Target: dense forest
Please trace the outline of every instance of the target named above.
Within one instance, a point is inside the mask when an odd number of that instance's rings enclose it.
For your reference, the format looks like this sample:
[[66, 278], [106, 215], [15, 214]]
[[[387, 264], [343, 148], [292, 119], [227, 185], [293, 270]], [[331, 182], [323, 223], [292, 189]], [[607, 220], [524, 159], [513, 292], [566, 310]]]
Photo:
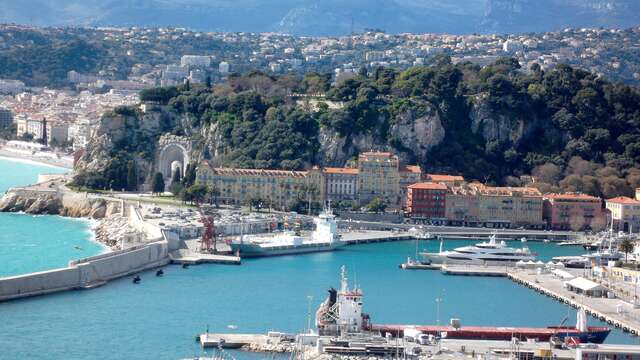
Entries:
[[[601, 196], [631, 195], [635, 187], [640, 187], [640, 90], [629, 86], [611, 83], [592, 74], [563, 65], [547, 73], [536, 67], [525, 73], [514, 59], [505, 58], [483, 68], [467, 63], [453, 65], [448, 57], [440, 56], [429, 66], [412, 68], [403, 72], [382, 68], [368, 72], [364, 69], [351, 78], [332, 85], [329, 75], [310, 73], [301, 78], [294, 75], [276, 77], [259, 72], [232, 76], [225, 85], [150, 89], [141, 93], [141, 99], [165, 105], [178, 120], [165, 124], [167, 131], [196, 140], [200, 158], [215, 158], [219, 165], [264, 168], [301, 169], [316, 165], [340, 165], [363, 149], [358, 144], [367, 139], [366, 146], [394, 151], [407, 163], [419, 162], [426, 171], [462, 174], [468, 179], [504, 185], [524, 185], [532, 174], [538, 187], [544, 192], [579, 191]], [[398, 128], [398, 122], [416, 122], [425, 118], [442, 128], [443, 136], [434, 140], [423, 150], [416, 150]], [[324, 102], [312, 110], [300, 105], [288, 94], [325, 94]], [[346, 158], [336, 158], [323, 152], [329, 142], [339, 139]], [[130, 150], [131, 145], [121, 144], [122, 149]], [[120, 168], [125, 168], [127, 159], [123, 158]], [[342, 105], [329, 107], [328, 102]]]

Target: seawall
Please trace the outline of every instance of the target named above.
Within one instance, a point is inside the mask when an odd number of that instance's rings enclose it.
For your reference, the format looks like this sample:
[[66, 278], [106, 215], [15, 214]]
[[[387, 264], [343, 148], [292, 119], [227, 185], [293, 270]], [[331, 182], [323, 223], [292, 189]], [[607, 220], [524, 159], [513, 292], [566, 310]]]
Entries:
[[166, 265], [170, 262], [167, 241], [163, 240], [123, 250], [69, 262], [69, 267], [16, 276], [0, 278], [0, 301], [5, 301], [69, 290], [93, 288], [102, 285], [108, 281], [146, 270]]

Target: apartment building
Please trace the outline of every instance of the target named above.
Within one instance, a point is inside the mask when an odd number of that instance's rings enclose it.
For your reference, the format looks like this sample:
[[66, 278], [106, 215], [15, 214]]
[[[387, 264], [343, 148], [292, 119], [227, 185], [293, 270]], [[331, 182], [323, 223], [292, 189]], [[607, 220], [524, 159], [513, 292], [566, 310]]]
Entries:
[[543, 218], [546, 222], [549, 229], [558, 230], [572, 230], [576, 231], [590, 229], [597, 230], [601, 230], [605, 227], [607, 222], [606, 217], [602, 209], [602, 201], [600, 198], [580, 193], [566, 193], [564, 194], [546, 194], [543, 198], [544, 202], [543, 207]]
[[412, 218], [420, 218], [444, 220], [446, 211], [446, 202], [447, 186], [441, 183], [425, 182], [408, 185], [407, 196], [407, 211]]
[[450, 224], [455, 225], [486, 226], [486, 227], [503, 228], [524, 226], [542, 229], [545, 225], [542, 218], [543, 208], [543, 201], [542, 194], [536, 188], [522, 187], [493, 187], [478, 183], [472, 183], [456, 187], [450, 187], [447, 194], [445, 216]]
[[359, 172], [357, 168], [342, 168], [328, 167], [322, 169], [323, 179], [319, 182], [325, 186], [322, 186], [324, 194], [323, 194], [322, 198], [334, 202], [342, 201], [355, 202], [358, 200], [358, 182]]
[[408, 192], [408, 186], [421, 182], [422, 174], [422, 170], [420, 166], [416, 165], [408, 165], [401, 168], [399, 172], [399, 188], [402, 208], [407, 206]]
[[422, 176], [420, 167], [415, 165], [400, 168], [397, 156], [390, 153], [370, 152], [359, 155], [358, 168], [315, 167], [307, 171], [293, 171], [254, 169], [240, 169], [212, 167], [210, 163], [205, 161], [198, 167], [197, 182], [214, 185], [222, 194], [217, 198], [224, 204], [242, 204], [253, 198], [269, 199], [277, 207], [285, 207], [291, 198], [303, 196], [299, 192], [309, 192], [314, 201], [324, 203], [328, 201], [337, 202], [350, 202], [354, 204], [365, 205], [375, 198], [379, 198], [386, 202], [388, 207], [397, 209], [406, 204], [407, 188], [411, 185], [419, 182]]
[[632, 232], [640, 232], [640, 201], [635, 199], [623, 196], [618, 197], [606, 200], [606, 208], [610, 213], [613, 229], [617, 231]]
[[9, 126], [14, 122], [13, 113], [12, 111], [6, 108], [2, 107], [0, 107], [0, 127], [7, 127]]
[[308, 174], [313, 171], [320, 173], [317, 169], [309, 171], [296, 171], [253, 169], [243, 169], [214, 167], [207, 161], [203, 161], [198, 168], [196, 182], [211, 185], [218, 190], [219, 194], [217, 197], [218, 203], [234, 205], [243, 205], [254, 199], [259, 199], [270, 202], [274, 207], [285, 208], [290, 200], [295, 198], [306, 199], [310, 196], [312, 200], [319, 201], [320, 194], [318, 190], [320, 186], [316, 183], [319, 177]]
[[399, 160], [397, 156], [389, 152], [366, 152], [360, 154], [358, 158], [358, 169], [359, 173], [358, 186], [358, 198], [361, 205], [366, 205], [375, 198], [379, 198], [387, 204], [391, 208], [398, 208], [401, 206], [400, 187]]
[[47, 128], [47, 144], [51, 146], [55, 144], [60, 144], [65, 142], [68, 140], [69, 128], [69, 124], [64, 122], [47, 122], [46, 126]]

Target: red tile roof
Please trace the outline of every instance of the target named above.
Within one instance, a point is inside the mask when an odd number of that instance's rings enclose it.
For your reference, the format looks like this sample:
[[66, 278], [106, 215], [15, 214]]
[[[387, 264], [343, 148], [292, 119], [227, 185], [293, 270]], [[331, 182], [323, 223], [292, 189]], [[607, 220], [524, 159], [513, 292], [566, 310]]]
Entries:
[[367, 156], [371, 156], [369, 155], [376, 156], [390, 156], [394, 155], [390, 152], [380, 152], [373, 151], [369, 152], [364, 152], [359, 155]]
[[240, 175], [249, 176], [258, 176], [281, 177], [285, 176], [296, 177], [306, 177], [308, 172], [304, 171], [275, 170], [267, 169], [245, 169], [235, 168], [213, 167], [210, 162], [206, 161], [201, 161], [201, 164], [209, 167], [211, 171], [215, 174], [222, 175], [232, 175], [236, 176]]
[[557, 200], [577, 200], [592, 201], [590, 202], [596, 201], [600, 201], [601, 199], [597, 197], [581, 193], [563, 193], [559, 194], [555, 193], [544, 194], [544, 199]]
[[430, 182], [421, 182], [423, 183], [418, 183], [408, 186], [409, 189], [416, 189], [435, 190], [447, 190], [447, 186], [443, 184]]
[[406, 166], [399, 171], [401, 171], [414, 173], [421, 174], [422, 172], [421, 167], [418, 165], [408, 165]]
[[357, 175], [360, 171], [356, 168], [343, 168], [325, 167], [327, 168], [323, 168], [323, 172], [328, 173], [338, 174], [342, 174]]
[[428, 174], [426, 175], [427, 179], [438, 182], [459, 181], [464, 181], [464, 180], [463, 176], [452, 175], [442, 174]]
[[611, 199], [607, 199], [606, 202], [609, 203], [628, 204], [640, 204], [640, 201], [639, 201], [635, 199], [623, 196], [619, 196]]

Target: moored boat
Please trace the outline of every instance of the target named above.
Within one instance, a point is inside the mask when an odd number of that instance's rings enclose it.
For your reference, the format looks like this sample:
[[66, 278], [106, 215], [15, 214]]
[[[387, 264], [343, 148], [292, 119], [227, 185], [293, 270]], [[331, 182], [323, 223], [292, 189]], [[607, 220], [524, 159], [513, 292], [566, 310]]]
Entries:
[[607, 327], [587, 325], [587, 317], [583, 308], [578, 311], [576, 327], [566, 326], [551, 326], [542, 328], [528, 327], [461, 326], [459, 320], [452, 319], [451, 324], [447, 326], [433, 325], [406, 325], [372, 324], [369, 316], [363, 312], [363, 302], [364, 294], [358, 287], [350, 288], [347, 280], [345, 268], [343, 266], [341, 276], [341, 285], [340, 290], [330, 289], [328, 298], [321, 304], [316, 313], [316, 324], [319, 336], [344, 336], [349, 334], [366, 333], [377, 333], [394, 337], [403, 336], [405, 330], [411, 329], [414, 337], [418, 334], [431, 335], [453, 339], [480, 340], [498, 340], [511, 341], [514, 337], [521, 340], [534, 339], [541, 341], [548, 341], [553, 338], [563, 340], [569, 338], [576, 339], [583, 343], [604, 343], [611, 330]]
[[519, 249], [508, 247], [505, 241], [496, 241], [496, 234], [492, 234], [487, 242], [478, 243], [472, 246], [459, 247], [449, 251], [444, 251], [442, 241], [440, 247], [440, 251], [436, 253], [420, 253], [426, 259], [424, 260], [434, 264], [453, 264], [476, 265], [512, 265], [520, 261], [535, 261], [535, 255], [526, 246]]
[[288, 231], [273, 235], [244, 235], [237, 238], [229, 244], [233, 252], [237, 252], [243, 257], [259, 257], [307, 253], [329, 251], [335, 250], [343, 245], [341, 238], [337, 231], [335, 216], [329, 208], [314, 218], [315, 230], [308, 236], [303, 236], [297, 232], [293, 231]]

